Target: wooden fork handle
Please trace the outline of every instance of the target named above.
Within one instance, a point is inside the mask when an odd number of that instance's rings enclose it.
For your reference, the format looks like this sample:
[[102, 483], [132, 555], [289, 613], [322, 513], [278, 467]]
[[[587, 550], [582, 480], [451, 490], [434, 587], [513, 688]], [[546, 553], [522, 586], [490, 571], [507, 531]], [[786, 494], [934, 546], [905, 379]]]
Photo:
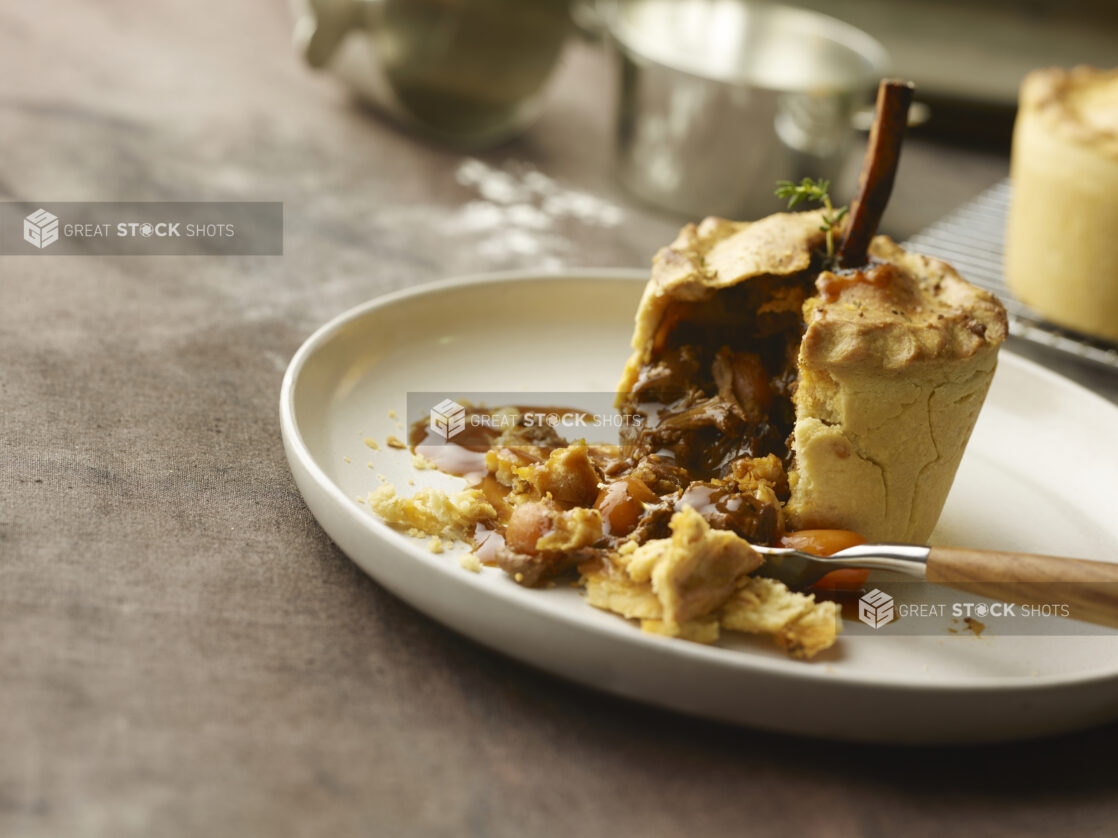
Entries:
[[1036, 606], [1065, 604], [1069, 610], [1067, 617], [1118, 629], [1118, 563], [1113, 563], [1021, 553], [940, 547], [932, 547], [928, 555], [926, 577], [928, 581], [963, 591], [1023, 605]]

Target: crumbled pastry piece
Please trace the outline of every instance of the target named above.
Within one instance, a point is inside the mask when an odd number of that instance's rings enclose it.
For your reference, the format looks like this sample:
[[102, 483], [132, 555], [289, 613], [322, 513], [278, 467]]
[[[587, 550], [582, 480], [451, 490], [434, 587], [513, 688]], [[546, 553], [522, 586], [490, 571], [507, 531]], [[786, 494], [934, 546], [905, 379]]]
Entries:
[[373, 450], [380, 450], [380, 447], [376, 440], [370, 437], [366, 437], [364, 440], [364, 444]]
[[436, 554], [441, 554], [444, 550], [444, 544], [441, 538], [434, 536], [428, 542], [428, 548], [431, 553]]
[[711, 529], [703, 517], [689, 506], [671, 518], [672, 537], [634, 546], [629, 542], [609, 558], [588, 563], [582, 571], [589, 604], [640, 621], [642, 630], [705, 643], [716, 642], [720, 629], [772, 636], [778, 645], [793, 656], [808, 658], [833, 645], [842, 625], [834, 602], [816, 602], [813, 596], [794, 593], [777, 580], [749, 576], [763, 561], [747, 542], [731, 532]]
[[[773, 453], [763, 457], [744, 457], [731, 462], [731, 477], [724, 482], [739, 496], [737, 502], [741, 508], [752, 507], [747, 527], [736, 526], [729, 519], [725, 527], [732, 529], [755, 543], [768, 543], [786, 530], [783, 511], [783, 503], [789, 493], [788, 479], [780, 458]], [[706, 515], [711, 523], [718, 525], [716, 515]]]
[[653, 590], [650, 582], [636, 583], [625, 573], [624, 568], [616, 568], [608, 563], [601, 566], [594, 566], [584, 572], [582, 582], [585, 587], [588, 603], [602, 610], [611, 612], [630, 619], [655, 622], [661, 624], [662, 607]]
[[482, 569], [482, 564], [479, 558], [473, 553], [466, 553], [459, 558], [459, 564], [464, 569], [474, 573], [480, 573]]
[[536, 541], [536, 552], [559, 551], [571, 551], [590, 546], [602, 536], [602, 521], [600, 513], [593, 509], [577, 507], [572, 509], [560, 511], [551, 517], [551, 528]]
[[389, 435], [386, 439], [386, 443], [389, 447], [397, 449], [406, 449], [407, 445], [397, 437], [393, 435]]
[[812, 609], [814, 597], [792, 592], [778, 580], [762, 577], [753, 577], [726, 602], [722, 617], [723, 625], [732, 630], [756, 634], [773, 634]]
[[512, 487], [515, 476], [515, 470], [523, 465], [515, 455], [509, 449], [499, 448], [494, 448], [486, 451], [485, 458], [487, 472], [503, 486]]
[[792, 592], [782, 583], [776, 580], [762, 577], [751, 577], [746, 585], [736, 592], [722, 608], [721, 623], [725, 629], [748, 633], [771, 635], [783, 649], [793, 656], [808, 658], [833, 645], [841, 628], [841, 618], [836, 603], [829, 601], [816, 602], [814, 596]]
[[760, 487], [766, 486], [776, 494], [784, 494], [788, 491], [787, 476], [780, 458], [773, 454], [762, 457], [737, 459], [731, 463], [731, 473], [740, 490], [747, 492], [755, 491]]
[[746, 576], [760, 565], [762, 560], [746, 541], [732, 532], [712, 529], [703, 517], [691, 507], [686, 507], [671, 518], [671, 538], [649, 541], [633, 550], [615, 554], [603, 568], [584, 574], [590, 604], [633, 618], [656, 621], [649, 626], [659, 633], [680, 636], [701, 633], [689, 624], [715, 613], [733, 594]]
[[558, 502], [583, 506], [592, 505], [597, 497], [601, 474], [590, 458], [588, 446], [584, 443], [577, 443], [552, 451], [545, 462], [515, 469], [516, 475], [532, 486], [538, 496], [550, 496]]
[[542, 460], [522, 448], [501, 446], [490, 449], [485, 455], [488, 472], [502, 485], [516, 490], [516, 494], [531, 495], [531, 487], [524, 482], [522, 478], [518, 477], [518, 471], [524, 467], [538, 463]]
[[415, 469], [420, 470], [434, 470], [438, 468], [438, 465], [422, 454], [418, 453], [413, 453], [412, 458], [412, 464]]
[[467, 489], [452, 495], [440, 490], [430, 488], [420, 489], [410, 498], [400, 497], [391, 484], [386, 484], [371, 492], [367, 499], [371, 509], [387, 522], [409, 528], [409, 534], [416, 535], [424, 534], [455, 539], [464, 539], [473, 533], [476, 524], [496, 518], [496, 512], [480, 489]]
[[841, 613], [837, 604], [831, 601], [817, 602], [812, 609], [778, 631], [774, 636], [776, 643], [788, 654], [793, 657], [807, 659], [833, 646], [842, 630]]
[[629, 555], [626, 563], [629, 577], [637, 582], [649, 581], [661, 604], [661, 618], [669, 632], [677, 631], [682, 624], [710, 613], [720, 607], [734, 591], [742, 577], [756, 569], [762, 561], [748, 543], [732, 532], [711, 529], [705, 519], [689, 506], [671, 517], [671, 538], [646, 543]]

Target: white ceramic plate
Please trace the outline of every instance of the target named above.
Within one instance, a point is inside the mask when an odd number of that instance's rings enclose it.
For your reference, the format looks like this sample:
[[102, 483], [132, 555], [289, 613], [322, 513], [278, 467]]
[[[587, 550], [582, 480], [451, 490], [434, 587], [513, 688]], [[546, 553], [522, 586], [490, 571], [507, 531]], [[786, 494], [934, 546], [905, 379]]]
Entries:
[[[911, 636], [884, 631], [843, 636], [836, 647], [808, 663], [788, 659], [764, 638], [740, 637], [716, 648], [645, 634], [621, 618], [591, 608], [574, 589], [524, 590], [493, 568], [477, 574], [461, 569], [454, 552], [438, 555], [381, 522], [357, 498], [379, 485], [378, 473], [407, 493], [409, 484], [462, 487], [457, 477], [413, 469], [407, 452], [383, 448], [387, 435], [399, 435], [408, 391], [536, 391], [599, 392], [612, 390], [627, 354], [632, 321], [646, 273], [600, 270], [541, 275], [493, 275], [468, 278], [389, 295], [349, 311], [322, 327], [298, 350], [287, 371], [281, 393], [281, 430], [290, 467], [311, 511], [340, 548], [383, 586], [442, 623], [517, 659], [596, 688], [676, 710], [735, 723], [826, 737], [898, 742], [974, 742], [1029, 737], [1087, 726], [1118, 717], [1118, 632], [1027, 637], [947, 632]], [[1003, 350], [999, 369], [934, 539], [938, 543], [1007, 548], [1113, 560], [1118, 554], [1114, 477], [1118, 474], [1118, 409], [1068, 381]], [[380, 452], [365, 447], [366, 436], [382, 442]]]

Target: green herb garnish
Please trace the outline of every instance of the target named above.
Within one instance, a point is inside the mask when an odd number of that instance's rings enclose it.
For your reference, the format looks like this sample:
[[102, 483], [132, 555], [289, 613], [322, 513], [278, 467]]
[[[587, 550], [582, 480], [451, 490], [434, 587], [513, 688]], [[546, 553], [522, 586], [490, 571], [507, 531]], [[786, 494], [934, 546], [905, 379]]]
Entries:
[[834, 258], [834, 235], [848, 211], [848, 207], [844, 206], [834, 209], [829, 194], [830, 181], [823, 179], [817, 182], [806, 176], [799, 184], [787, 180], [778, 182], [775, 194], [777, 198], [788, 198], [788, 208], [792, 209], [805, 200], [822, 204], [825, 210], [820, 229], [826, 233], [827, 259], [830, 263]]

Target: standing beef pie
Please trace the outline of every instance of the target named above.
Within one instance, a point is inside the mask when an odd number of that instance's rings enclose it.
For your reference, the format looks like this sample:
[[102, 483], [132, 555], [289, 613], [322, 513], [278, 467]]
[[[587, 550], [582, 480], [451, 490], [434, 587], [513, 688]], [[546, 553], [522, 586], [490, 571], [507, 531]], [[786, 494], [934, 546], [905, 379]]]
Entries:
[[1078, 67], [1071, 70], [1048, 68], [1031, 72], [1023, 81], [1014, 135], [1011, 168], [1013, 195], [1006, 240], [1005, 277], [1014, 294], [1053, 322], [1118, 343], [1118, 108], [1118, 68], [1106, 70]]
[[[823, 236], [818, 213], [777, 214], [751, 224], [713, 218], [685, 227], [674, 243], [658, 253], [637, 315], [632, 354], [619, 386], [619, 406], [645, 420], [627, 441], [637, 468], [674, 476], [682, 501], [704, 499], [712, 521], [755, 540], [770, 541], [784, 529], [838, 528], [856, 531], [871, 540], [924, 542], [935, 526], [994, 371], [998, 346], [1006, 338], [1006, 311], [992, 295], [969, 284], [944, 262], [906, 252], [883, 235], [872, 240], [869, 263], [859, 269], [831, 271], [819, 265]], [[732, 508], [724, 496], [744, 489], [757, 486]]]

